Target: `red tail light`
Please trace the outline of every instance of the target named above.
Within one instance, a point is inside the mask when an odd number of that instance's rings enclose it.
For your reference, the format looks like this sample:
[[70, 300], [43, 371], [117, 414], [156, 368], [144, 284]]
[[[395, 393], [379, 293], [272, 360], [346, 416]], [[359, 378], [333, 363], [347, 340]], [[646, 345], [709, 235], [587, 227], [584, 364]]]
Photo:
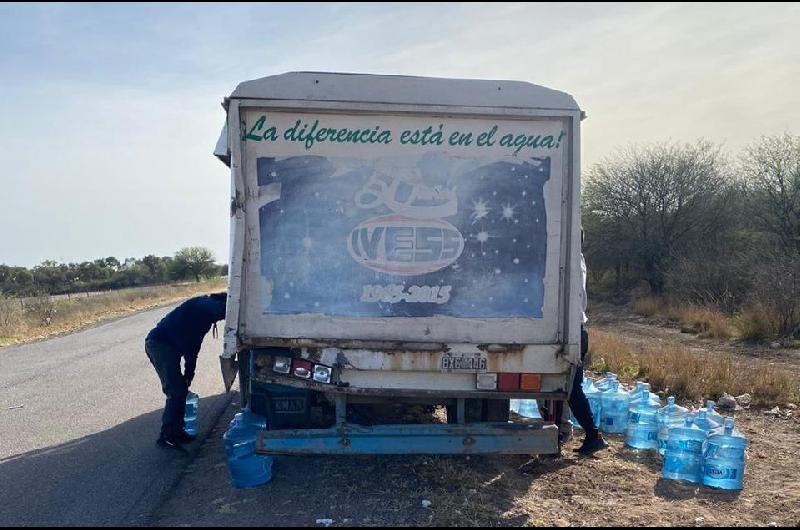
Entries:
[[310, 379], [312, 376], [313, 366], [311, 362], [303, 360], [297, 359], [292, 360], [292, 371], [293, 375], [299, 378], [306, 379]]
[[520, 373], [498, 373], [498, 380], [497, 389], [500, 391], [514, 391], [520, 389]]

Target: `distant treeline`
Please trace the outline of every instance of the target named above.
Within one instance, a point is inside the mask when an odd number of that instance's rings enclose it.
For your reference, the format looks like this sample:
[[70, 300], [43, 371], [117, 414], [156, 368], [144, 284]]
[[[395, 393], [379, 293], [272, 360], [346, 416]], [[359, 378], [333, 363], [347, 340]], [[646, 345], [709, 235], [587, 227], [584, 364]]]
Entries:
[[218, 265], [212, 251], [202, 247], [187, 247], [177, 252], [174, 257], [163, 257], [148, 255], [141, 258], [128, 258], [122, 261], [114, 257], [110, 257], [75, 263], [59, 263], [55, 261], [46, 261], [32, 268], [4, 265], [0, 264], [0, 295], [20, 297], [47, 294], [54, 295], [109, 290], [189, 280], [198, 281], [202, 278], [227, 275], [228, 265]]

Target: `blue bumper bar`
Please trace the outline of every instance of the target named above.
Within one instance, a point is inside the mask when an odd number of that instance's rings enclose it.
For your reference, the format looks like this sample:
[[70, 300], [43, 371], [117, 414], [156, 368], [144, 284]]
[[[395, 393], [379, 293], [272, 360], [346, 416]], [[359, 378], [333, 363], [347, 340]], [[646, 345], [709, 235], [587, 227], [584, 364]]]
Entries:
[[367, 427], [349, 424], [341, 424], [330, 429], [305, 429], [266, 431], [258, 437], [257, 452], [272, 455], [366, 455], [439, 454], [554, 454], [558, 452], [558, 428], [554, 425], [502, 423], [475, 423], [471, 424], [438, 424], [382, 425]]

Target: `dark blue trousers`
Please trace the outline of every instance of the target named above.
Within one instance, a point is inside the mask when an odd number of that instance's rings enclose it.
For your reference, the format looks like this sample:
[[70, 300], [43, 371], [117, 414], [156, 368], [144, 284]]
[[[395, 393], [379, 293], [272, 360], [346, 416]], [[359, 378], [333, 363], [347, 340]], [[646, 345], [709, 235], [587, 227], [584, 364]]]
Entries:
[[185, 379], [181, 371], [181, 354], [169, 345], [156, 340], [148, 339], [145, 343], [145, 350], [150, 361], [154, 367], [162, 384], [162, 390], [166, 396], [166, 403], [162, 418], [161, 436], [169, 438], [179, 435], [183, 432], [185, 410], [188, 387]]
[[587, 434], [596, 434], [597, 431], [594, 425], [594, 418], [588, 401], [582, 388], [583, 380], [583, 363], [588, 350], [588, 334], [582, 325], [581, 332], [581, 364], [576, 371], [575, 379], [572, 387], [572, 391], [569, 397], [569, 405], [575, 418]]

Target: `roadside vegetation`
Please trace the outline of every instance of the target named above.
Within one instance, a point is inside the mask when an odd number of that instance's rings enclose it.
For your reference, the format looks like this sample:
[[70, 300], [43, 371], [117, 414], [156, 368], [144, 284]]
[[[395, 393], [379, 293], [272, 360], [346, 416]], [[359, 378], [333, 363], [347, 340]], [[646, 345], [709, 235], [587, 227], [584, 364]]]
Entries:
[[40, 339], [77, 330], [95, 323], [145, 309], [171, 303], [193, 295], [224, 290], [226, 285], [227, 265], [216, 265], [215, 255], [208, 249], [194, 246], [181, 249], [174, 256], [162, 257], [150, 255], [140, 259], [130, 258], [122, 260], [110, 257], [76, 263], [61, 263], [46, 261], [32, 268], [0, 264], [0, 346]]
[[717, 400], [725, 393], [735, 396], [747, 393], [751, 395], [753, 405], [769, 407], [800, 403], [800, 387], [796, 375], [766, 360], [756, 359], [669, 344], [643, 345], [633, 341], [620, 334], [606, 331], [591, 330], [589, 351], [592, 369], [598, 372], [611, 371], [626, 379], [648, 381], [654, 390], [675, 396], [678, 400], [697, 403], [707, 399]]
[[640, 315], [665, 319], [707, 338], [780, 341], [787, 346], [800, 337], [800, 137], [789, 134], [762, 138], [734, 156], [726, 155], [720, 147], [704, 140], [693, 144], [662, 144], [630, 147], [612, 154], [588, 171], [583, 199], [583, 217], [586, 239], [584, 248], [589, 272], [590, 296], [626, 302]]
[[172, 256], [163, 257], [148, 255], [142, 258], [129, 258], [121, 260], [112, 256], [79, 263], [60, 263], [50, 260], [31, 268], [0, 264], [0, 293], [8, 297], [36, 297], [44, 294], [55, 295], [65, 294], [69, 295], [134, 287], [161, 285], [173, 282], [193, 280], [198, 283], [201, 279], [227, 275], [227, 265], [217, 265], [214, 254], [208, 248], [194, 246], [181, 249]]
[[[786, 134], [758, 139], [738, 153], [726, 154], [721, 147], [705, 140], [689, 144], [666, 143], [630, 146], [611, 154], [587, 172], [583, 195], [584, 250], [589, 273], [589, 298], [623, 305], [656, 324], [672, 326], [706, 339], [763, 343], [782, 348], [796, 347], [800, 338], [800, 136]], [[752, 395], [754, 404], [774, 406], [798, 402], [797, 376], [763, 359], [717, 353], [672, 345], [633, 342], [609, 329], [592, 333], [591, 347], [594, 370], [613, 371], [628, 377], [648, 380], [654, 387], [686, 400], [720, 397], [723, 393]]]

